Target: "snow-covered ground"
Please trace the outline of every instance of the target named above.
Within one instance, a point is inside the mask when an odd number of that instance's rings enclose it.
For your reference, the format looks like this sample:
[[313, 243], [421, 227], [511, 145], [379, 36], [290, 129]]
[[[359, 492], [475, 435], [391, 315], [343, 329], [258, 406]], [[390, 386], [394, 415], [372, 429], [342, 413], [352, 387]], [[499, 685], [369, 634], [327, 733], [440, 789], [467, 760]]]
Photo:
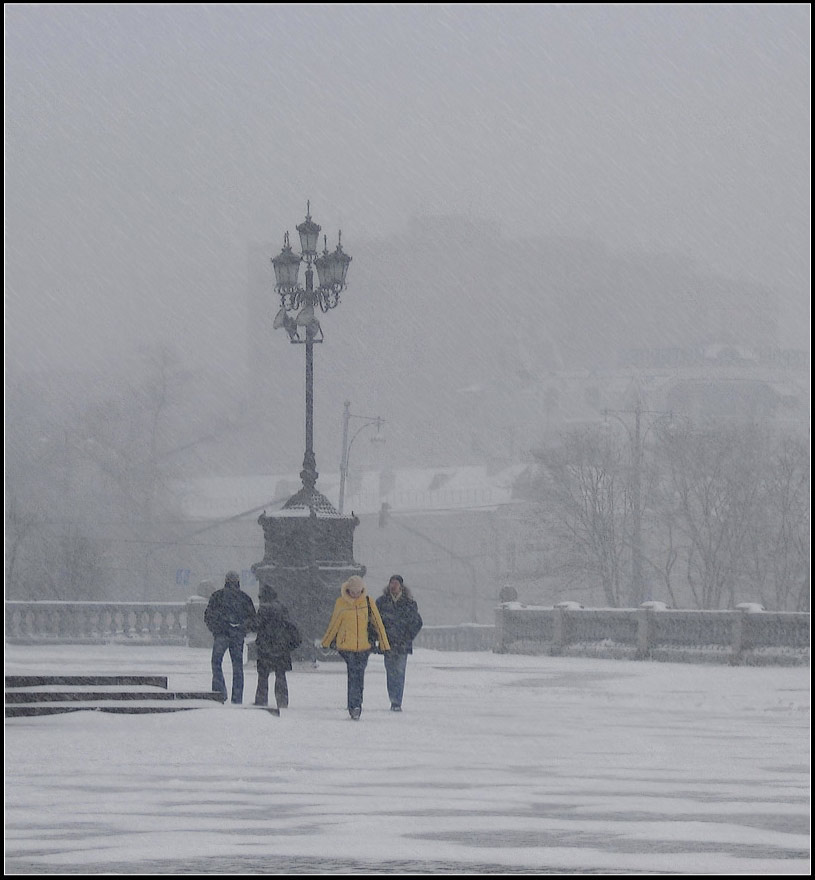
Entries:
[[[278, 718], [248, 706], [219, 705], [185, 712], [141, 716], [85, 712], [5, 720], [5, 873], [633, 873], [795, 874], [809, 872], [809, 668], [754, 668], [418, 650], [409, 662], [403, 714], [389, 712], [381, 657], [369, 663], [362, 719], [351, 722], [345, 710], [344, 664], [299, 665], [289, 676], [291, 707]], [[5, 674], [166, 674], [173, 691], [209, 689], [209, 652], [205, 649], [116, 646], [11, 646], [6, 647]], [[246, 698], [252, 700], [256, 672], [246, 667]]]

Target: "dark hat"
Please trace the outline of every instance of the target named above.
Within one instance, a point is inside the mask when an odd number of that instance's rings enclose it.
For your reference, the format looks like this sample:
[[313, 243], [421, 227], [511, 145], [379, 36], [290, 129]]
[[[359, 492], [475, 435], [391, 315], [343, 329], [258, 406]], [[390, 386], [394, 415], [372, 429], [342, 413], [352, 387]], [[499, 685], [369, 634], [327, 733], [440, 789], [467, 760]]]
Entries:
[[225, 578], [225, 585], [240, 586], [240, 578], [238, 572], [231, 570], [226, 573]]
[[397, 580], [400, 584], [400, 585], [404, 586], [404, 580], [402, 576], [397, 574], [395, 574], [390, 577], [388, 582], [389, 582], [393, 580]]

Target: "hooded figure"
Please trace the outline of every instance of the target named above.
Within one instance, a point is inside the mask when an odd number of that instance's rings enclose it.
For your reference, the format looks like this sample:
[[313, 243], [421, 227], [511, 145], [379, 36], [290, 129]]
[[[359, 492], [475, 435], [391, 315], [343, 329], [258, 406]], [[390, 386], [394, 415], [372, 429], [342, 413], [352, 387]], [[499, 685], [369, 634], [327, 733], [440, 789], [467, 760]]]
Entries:
[[292, 669], [291, 653], [301, 644], [301, 637], [297, 627], [289, 617], [287, 608], [277, 600], [277, 594], [270, 586], [265, 585], [261, 588], [259, 609], [257, 615], [257, 635], [256, 639], [258, 679], [255, 700], [255, 705], [268, 705], [268, 686], [270, 673], [274, 670], [275, 676], [274, 693], [278, 709], [288, 708], [288, 693], [286, 673]]
[[204, 617], [207, 626], [213, 635], [213, 645], [211, 661], [212, 671], [212, 690], [221, 693], [225, 703], [227, 696], [227, 691], [222, 669], [222, 663], [225, 652], [229, 651], [232, 668], [232, 702], [241, 704], [243, 695], [243, 653], [244, 641], [247, 631], [256, 629], [256, 611], [252, 599], [240, 589], [240, 580], [237, 571], [228, 571], [225, 577], [224, 587], [213, 593], [209, 600]]
[[364, 682], [364, 674], [369, 655], [373, 648], [369, 636], [369, 623], [379, 642], [380, 651], [389, 651], [390, 647], [387, 634], [377, 607], [368, 597], [363, 580], [358, 576], [353, 576], [342, 584], [340, 597], [336, 601], [332, 616], [322, 642], [324, 649], [334, 644], [347, 666], [347, 700], [350, 717], [356, 721], [361, 715]]
[[412, 654], [414, 640], [423, 626], [423, 622], [416, 602], [413, 598], [401, 575], [396, 574], [391, 576], [388, 585], [381, 596], [377, 598], [376, 604], [388, 635], [391, 649], [385, 656], [385, 664], [388, 694], [391, 702], [391, 711], [401, 712], [408, 655]]

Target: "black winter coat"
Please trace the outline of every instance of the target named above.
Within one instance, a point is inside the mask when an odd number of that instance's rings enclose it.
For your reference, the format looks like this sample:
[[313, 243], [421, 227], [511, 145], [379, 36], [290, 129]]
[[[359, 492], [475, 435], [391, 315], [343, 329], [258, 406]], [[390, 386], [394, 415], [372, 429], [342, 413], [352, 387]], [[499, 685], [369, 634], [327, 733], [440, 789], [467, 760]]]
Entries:
[[423, 622], [418, 610], [417, 603], [402, 592], [396, 602], [390, 594], [382, 595], [375, 601], [384, 625], [392, 651], [397, 654], [413, 654], [412, 642], [423, 626]]
[[256, 645], [258, 662], [274, 669], [292, 670], [291, 653], [301, 644], [301, 637], [295, 624], [289, 619], [287, 609], [281, 603], [275, 602], [270, 604], [262, 604], [257, 614], [257, 630]]
[[204, 616], [205, 622], [209, 630], [215, 635], [225, 635], [241, 633], [244, 637], [248, 630], [255, 630], [256, 613], [254, 604], [250, 596], [238, 588], [229, 586], [216, 591], [210, 598]]

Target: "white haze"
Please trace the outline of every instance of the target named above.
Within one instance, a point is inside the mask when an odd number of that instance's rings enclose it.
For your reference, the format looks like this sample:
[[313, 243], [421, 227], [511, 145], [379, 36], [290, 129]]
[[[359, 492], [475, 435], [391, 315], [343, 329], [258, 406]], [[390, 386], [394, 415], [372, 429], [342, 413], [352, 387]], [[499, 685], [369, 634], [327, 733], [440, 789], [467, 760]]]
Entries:
[[[12, 4], [5, 6], [6, 364], [21, 369], [96, 367], [149, 340], [169, 340], [193, 363], [219, 361], [241, 377], [247, 328], [247, 246], [256, 241], [281, 246], [283, 234], [303, 219], [306, 198], [333, 246], [339, 226], [352, 256], [363, 241], [402, 234], [413, 218], [446, 215], [485, 221], [504, 236], [493, 263], [523, 262], [525, 253], [505, 246], [517, 237], [578, 236], [614, 249], [676, 253], [727, 277], [770, 286], [780, 301], [782, 342], [802, 347], [808, 337], [809, 191], [809, 7], [803, 4], [530, 5]], [[399, 338], [385, 303], [354, 300], [354, 262], [344, 309], [380, 310], [381, 332]], [[446, 290], [467, 316], [468, 289]], [[546, 291], [545, 279], [529, 278], [529, 286]], [[372, 267], [385, 278], [390, 266]]]

